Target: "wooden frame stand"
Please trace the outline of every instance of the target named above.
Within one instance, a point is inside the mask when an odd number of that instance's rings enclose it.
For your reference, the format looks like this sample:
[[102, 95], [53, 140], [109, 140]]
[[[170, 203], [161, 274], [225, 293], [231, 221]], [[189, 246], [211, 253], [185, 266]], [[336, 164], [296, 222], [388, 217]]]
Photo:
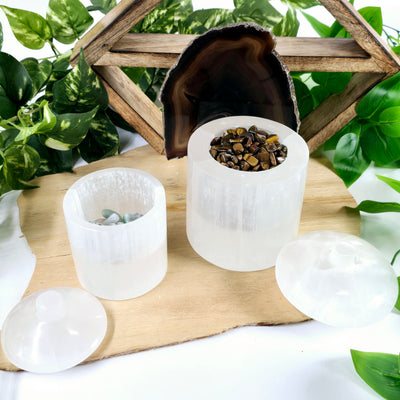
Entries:
[[[301, 121], [300, 133], [307, 142], [311, 153], [356, 116], [356, 106], [361, 98], [374, 86], [381, 81], [393, 75], [400, 70], [400, 61], [389, 47], [347, 0], [320, 0], [320, 2], [350, 34], [353, 38], [321, 38], [277, 37], [277, 50], [291, 71], [354, 72], [352, 79], [344, 91], [329, 97]], [[125, 74], [119, 67], [123, 66], [136, 67], [171, 67], [184, 49], [194, 39], [196, 35], [158, 34], [144, 34], [128, 33], [132, 28], [161, 2], [161, 0], [123, 0], [113, 9], [76, 44], [71, 59], [72, 64], [76, 63], [79, 56], [80, 47], [84, 49], [86, 60], [100, 77], [107, 89], [111, 106], [160, 153], [164, 150], [162, 113], [154, 104]]]

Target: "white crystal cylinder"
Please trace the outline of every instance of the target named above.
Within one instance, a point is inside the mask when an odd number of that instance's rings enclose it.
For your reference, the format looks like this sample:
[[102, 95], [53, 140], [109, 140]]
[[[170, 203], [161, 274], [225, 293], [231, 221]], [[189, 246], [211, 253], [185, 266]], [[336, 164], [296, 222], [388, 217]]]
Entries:
[[[94, 172], [83, 177], [73, 184], [65, 195], [63, 205], [66, 224], [75, 266], [79, 280], [83, 287], [96, 296], [112, 300], [122, 300], [140, 296], [157, 286], [162, 280], [167, 270], [167, 240], [166, 217], [166, 201], [164, 188], [158, 180], [146, 172], [128, 168], [111, 168]], [[144, 215], [129, 223], [109, 226], [99, 225], [89, 222], [100, 218], [103, 209], [111, 209], [121, 214], [137, 212]]]
[[[301, 212], [309, 155], [308, 147], [300, 135], [289, 128], [277, 122], [257, 117], [243, 116], [235, 116], [214, 120], [199, 127], [191, 136], [188, 146], [187, 193], [187, 235], [192, 248], [206, 260], [222, 268], [237, 271], [255, 271], [273, 267], [280, 249], [297, 235]], [[281, 143], [287, 146], [288, 152], [286, 160], [278, 166], [268, 170], [255, 172], [234, 170], [220, 164], [209, 154], [211, 140], [215, 137], [221, 136], [226, 129], [240, 127], [248, 128], [252, 125], [273, 134], [277, 134]]]

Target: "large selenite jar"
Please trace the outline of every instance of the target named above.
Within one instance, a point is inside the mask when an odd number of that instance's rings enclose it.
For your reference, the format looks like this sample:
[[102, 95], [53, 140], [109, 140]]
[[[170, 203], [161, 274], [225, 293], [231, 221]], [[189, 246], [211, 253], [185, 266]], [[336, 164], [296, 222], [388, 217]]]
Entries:
[[[301, 214], [309, 154], [308, 148], [304, 140], [295, 131], [277, 122], [263, 118], [247, 116], [234, 116], [214, 120], [201, 126], [191, 135], [188, 145], [187, 190], [187, 236], [192, 247], [203, 258], [221, 268], [236, 271], [255, 271], [273, 267], [280, 249], [297, 235]], [[209, 154], [210, 142], [214, 137], [221, 136], [226, 129], [241, 127], [248, 128], [253, 125], [269, 133], [278, 135], [280, 143], [284, 144], [288, 150], [287, 157], [283, 163], [274, 168], [263, 171], [238, 171], [222, 165]]]
[[[73, 257], [78, 277], [82, 286], [95, 296], [111, 300], [122, 300], [138, 297], [151, 290], [161, 282], [167, 272], [167, 242], [165, 189], [158, 180], [146, 172], [128, 168], [109, 168], [86, 175], [74, 183], [66, 193], [63, 204], [65, 219]], [[141, 213], [141, 217], [128, 223], [109, 226], [95, 224], [91, 222], [101, 217], [102, 209], [111, 209], [121, 214], [128, 213]]]

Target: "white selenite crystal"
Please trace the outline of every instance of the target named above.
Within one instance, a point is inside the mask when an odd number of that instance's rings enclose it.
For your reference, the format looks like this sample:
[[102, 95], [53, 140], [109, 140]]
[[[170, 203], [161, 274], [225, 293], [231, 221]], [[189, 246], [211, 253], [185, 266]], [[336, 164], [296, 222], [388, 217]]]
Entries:
[[[194, 250], [206, 260], [222, 268], [237, 271], [255, 271], [265, 269], [275, 265], [276, 258], [282, 246], [295, 238], [297, 234], [302, 206], [309, 154], [308, 148], [302, 137], [289, 128], [277, 122], [262, 118], [247, 116], [234, 116], [215, 120], [202, 125], [191, 135], [188, 146], [187, 187], [187, 220], [186, 228], [189, 241]], [[269, 170], [254, 172], [233, 170], [222, 165], [209, 154], [210, 142], [214, 137], [221, 136], [226, 129], [240, 127], [248, 128], [253, 125], [269, 133], [278, 135], [280, 142], [287, 146], [288, 152], [286, 160], [278, 166]]]
[[361, 327], [377, 322], [385, 317], [392, 311], [398, 295], [398, 285], [395, 273], [391, 265], [375, 247], [366, 241], [356, 236], [341, 232], [327, 231], [314, 231], [302, 235], [282, 248], [278, 256], [276, 264], [276, 279], [283, 294], [296, 308], [311, 318], [332, 326], [343, 327]]
[[[108, 168], [91, 173], [81, 178], [72, 185], [65, 195], [63, 205], [65, 219], [73, 257], [79, 280], [83, 287], [96, 296], [111, 300], [124, 300], [140, 296], [151, 290], [161, 282], [167, 272], [167, 247], [166, 202], [165, 191], [161, 183], [154, 177], [146, 172], [129, 168]], [[144, 215], [130, 223], [106, 226], [90, 223], [100, 215], [103, 209], [118, 210], [122, 213], [134, 211]]]
[[99, 300], [82, 289], [67, 287], [59, 287], [39, 291], [27, 297], [14, 307], [5, 320], [1, 334], [1, 342], [3, 350], [8, 360], [16, 366], [26, 371], [38, 373], [49, 373], [58, 372], [72, 367], [83, 361], [92, 354], [102, 341], [107, 329], [107, 318], [105, 310]]

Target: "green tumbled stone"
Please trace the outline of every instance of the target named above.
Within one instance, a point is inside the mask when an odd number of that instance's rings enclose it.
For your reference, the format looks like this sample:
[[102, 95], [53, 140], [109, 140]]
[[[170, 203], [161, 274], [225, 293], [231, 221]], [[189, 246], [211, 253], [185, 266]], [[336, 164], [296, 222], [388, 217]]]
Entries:
[[122, 217], [118, 213], [113, 210], [109, 209], [103, 209], [102, 212], [102, 216], [107, 219], [108, 218], [112, 215], [115, 214], [119, 217], [119, 221], [122, 221]]

